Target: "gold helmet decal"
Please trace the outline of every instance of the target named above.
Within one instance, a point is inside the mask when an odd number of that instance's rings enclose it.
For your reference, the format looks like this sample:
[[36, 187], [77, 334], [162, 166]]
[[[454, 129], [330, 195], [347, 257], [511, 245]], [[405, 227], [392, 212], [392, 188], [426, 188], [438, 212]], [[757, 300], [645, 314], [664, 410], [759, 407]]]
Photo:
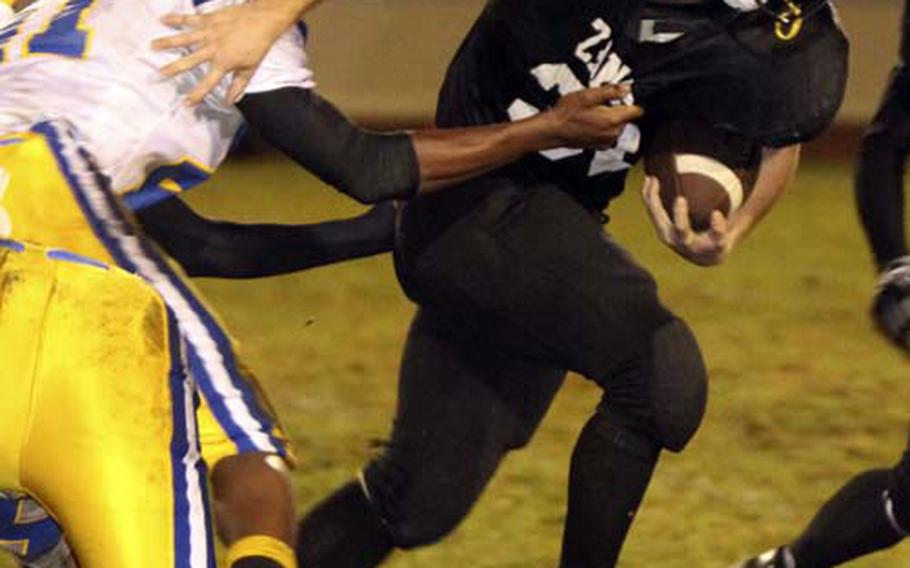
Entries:
[[782, 41], [790, 41], [796, 38], [801, 32], [803, 25], [803, 9], [798, 3], [793, 0], [782, 0], [785, 8], [781, 13], [777, 14], [777, 20], [775, 23], [775, 36]]

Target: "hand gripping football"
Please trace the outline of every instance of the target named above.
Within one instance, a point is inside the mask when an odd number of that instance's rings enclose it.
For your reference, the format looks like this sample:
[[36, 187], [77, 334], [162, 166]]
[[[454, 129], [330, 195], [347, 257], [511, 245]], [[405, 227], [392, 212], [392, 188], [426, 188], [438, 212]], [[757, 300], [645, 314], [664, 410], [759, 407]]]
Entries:
[[754, 186], [761, 158], [761, 147], [732, 133], [716, 129], [707, 124], [691, 119], [680, 119], [666, 122], [658, 126], [653, 139], [645, 153], [644, 161], [646, 173], [659, 179], [661, 200], [669, 215], [673, 217], [673, 206], [678, 195], [687, 199], [691, 226], [696, 231], [703, 231], [710, 227], [711, 214], [716, 210], [729, 217], [746, 201]]

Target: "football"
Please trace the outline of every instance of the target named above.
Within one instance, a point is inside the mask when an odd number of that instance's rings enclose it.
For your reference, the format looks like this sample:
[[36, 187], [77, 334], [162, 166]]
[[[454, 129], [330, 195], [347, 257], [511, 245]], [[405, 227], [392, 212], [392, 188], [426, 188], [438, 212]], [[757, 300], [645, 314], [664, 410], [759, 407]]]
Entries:
[[761, 160], [760, 146], [732, 133], [721, 130], [694, 119], [678, 119], [665, 122], [658, 126], [644, 156], [645, 172], [659, 180], [661, 201], [672, 219], [674, 202], [679, 195], [687, 199], [691, 226], [696, 231], [703, 231], [710, 227], [711, 214], [716, 210], [728, 216], [734, 213], [750, 195], [756, 181]]

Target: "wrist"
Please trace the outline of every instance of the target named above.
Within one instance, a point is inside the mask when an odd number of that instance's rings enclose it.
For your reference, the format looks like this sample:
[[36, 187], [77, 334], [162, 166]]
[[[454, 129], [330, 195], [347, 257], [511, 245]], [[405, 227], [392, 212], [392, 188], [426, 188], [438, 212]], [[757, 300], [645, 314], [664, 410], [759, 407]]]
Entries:
[[287, 0], [254, 0], [251, 4], [258, 7], [262, 19], [271, 32], [276, 34], [280, 34], [298, 22], [304, 10], [299, 1], [291, 2]]
[[749, 231], [753, 224], [750, 218], [743, 215], [734, 214], [730, 219], [727, 231], [728, 239], [730, 242], [730, 246], [737, 244]]
[[528, 151], [534, 152], [563, 147], [568, 144], [568, 140], [564, 135], [565, 124], [560, 114], [556, 111], [552, 109], [543, 112], [535, 116], [528, 120], [528, 125], [534, 129], [534, 136], [528, 137], [528, 140], [533, 143], [534, 148], [528, 148]]

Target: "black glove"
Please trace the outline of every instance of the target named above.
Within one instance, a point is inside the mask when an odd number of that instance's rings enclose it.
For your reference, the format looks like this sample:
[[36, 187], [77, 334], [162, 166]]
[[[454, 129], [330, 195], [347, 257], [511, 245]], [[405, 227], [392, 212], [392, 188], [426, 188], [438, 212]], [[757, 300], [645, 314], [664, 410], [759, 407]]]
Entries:
[[910, 256], [904, 256], [889, 263], [881, 274], [878, 287], [873, 301], [872, 314], [881, 332], [903, 350], [910, 352]]

